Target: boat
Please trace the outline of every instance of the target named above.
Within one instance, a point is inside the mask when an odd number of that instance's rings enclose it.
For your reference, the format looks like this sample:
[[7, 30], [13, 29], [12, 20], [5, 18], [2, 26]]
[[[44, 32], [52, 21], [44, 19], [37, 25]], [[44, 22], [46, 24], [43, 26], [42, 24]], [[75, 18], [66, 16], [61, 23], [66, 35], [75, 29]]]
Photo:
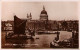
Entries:
[[15, 15], [14, 18], [14, 28], [13, 33], [6, 33], [6, 37], [4, 38], [9, 39], [29, 39], [33, 37], [31, 36], [27, 36], [25, 32], [26, 22], [28, 20], [23, 20], [19, 18]]
[[38, 34], [59, 34], [61, 32], [55, 31], [38, 31]]
[[71, 47], [71, 42], [68, 40], [58, 41], [54, 40], [56, 41], [52, 41], [50, 44], [50, 48], [71, 48], [72, 46]]

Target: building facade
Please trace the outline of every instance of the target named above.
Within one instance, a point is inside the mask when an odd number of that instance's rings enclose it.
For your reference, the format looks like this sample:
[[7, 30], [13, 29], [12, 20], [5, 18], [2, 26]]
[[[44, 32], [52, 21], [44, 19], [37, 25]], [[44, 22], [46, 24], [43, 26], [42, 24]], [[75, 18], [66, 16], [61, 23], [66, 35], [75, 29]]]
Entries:
[[[26, 20], [27, 18], [26, 27], [27, 28], [31, 30], [40, 31], [51, 30], [55, 31], [53, 30], [77, 30], [78, 32], [78, 20], [73, 20], [75, 21], [69, 20], [65, 21], [63, 20], [59, 21], [53, 20], [48, 20], [48, 16], [47, 11], [46, 11], [44, 6], [43, 5], [43, 9], [40, 14], [40, 19], [37, 20], [33, 20], [32, 18], [32, 14], [30, 13], [31, 14], [27, 14], [27, 16]], [[14, 21], [2, 21], [2, 26], [1, 24], [2, 30], [7, 30], [3, 28], [6, 28], [6, 24], [8, 23], [10, 28], [11, 26], [13, 31], [14, 29]], [[24, 18], [24, 20], [25, 20], [25, 19]], [[10, 26], [10, 24], [11, 24], [11, 25]]]

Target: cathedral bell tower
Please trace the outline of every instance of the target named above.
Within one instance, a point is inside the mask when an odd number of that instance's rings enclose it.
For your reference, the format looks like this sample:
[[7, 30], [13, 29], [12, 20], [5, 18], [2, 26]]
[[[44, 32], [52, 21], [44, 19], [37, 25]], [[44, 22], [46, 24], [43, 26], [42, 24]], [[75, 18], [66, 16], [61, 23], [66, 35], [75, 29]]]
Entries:
[[32, 18], [31, 12], [29, 16], [27, 13], [27, 19], [29, 22]]

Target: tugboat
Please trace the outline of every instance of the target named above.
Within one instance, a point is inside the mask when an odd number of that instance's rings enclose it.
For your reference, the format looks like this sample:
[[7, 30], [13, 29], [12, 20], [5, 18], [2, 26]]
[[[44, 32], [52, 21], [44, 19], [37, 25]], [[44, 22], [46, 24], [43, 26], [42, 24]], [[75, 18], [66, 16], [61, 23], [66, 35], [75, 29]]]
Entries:
[[59, 35], [58, 33], [56, 38], [55, 36], [55, 38], [50, 44], [50, 48], [70, 48], [71, 46], [71, 41], [68, 39], [62, 40], [64, 41], [59, 41]]
[[55, 38], [50, 44], [50, 48], [59, 48], [59, 46], [58, 42], [59, 42], [57, 38]]
[[60, 48], [59, 45], [59, 36], [60, 32], [57, 31], [56, 34], [57, 32], [57, 37], [55, 37], [55, 39], [50, 43], [50, 47], [53, 48]]

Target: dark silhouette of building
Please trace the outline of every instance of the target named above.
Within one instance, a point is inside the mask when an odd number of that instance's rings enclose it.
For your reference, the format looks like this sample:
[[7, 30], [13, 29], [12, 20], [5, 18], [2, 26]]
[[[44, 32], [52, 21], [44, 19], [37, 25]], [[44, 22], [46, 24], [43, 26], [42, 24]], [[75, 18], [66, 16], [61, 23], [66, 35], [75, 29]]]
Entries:
[[[46, 11], [44, 6], [43, 5], [43, 9], [40, 14], [40, 19], [36, 20], [33, 20], [32, 18], [32, 14], [30, 13], [31, 14], [27, 14], [27, 17], [26, 28], [30, 28], [28, 29], [37, 31], [41, 30], [43, 31], [46, 30], [67, 30], [65, 31], [70, 30], [74, 30], [78, 31], [78, 20], [68, 20], [64, 21], [64, 20], [59, 21], [53, 20], [48, 20], [48, 16], [47, 11]], [[14, 27], [14, 22], [12, 21], [2, 21], [2, 26], [1, 26], [3, 31], [4, 29], [5, 31], [6, 25], [5, 27], [6, 23], [8, 23], [12, 25], [11, 27], [13, 28], [11, 29], [14, 30], [13, 25]], [[25, 20], [24, 18], [23, 20]]]

